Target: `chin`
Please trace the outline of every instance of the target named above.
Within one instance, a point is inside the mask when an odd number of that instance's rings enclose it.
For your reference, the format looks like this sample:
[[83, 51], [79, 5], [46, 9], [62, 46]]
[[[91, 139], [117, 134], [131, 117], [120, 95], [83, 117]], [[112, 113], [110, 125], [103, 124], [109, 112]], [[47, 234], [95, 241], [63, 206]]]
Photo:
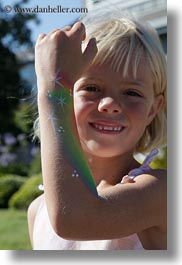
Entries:
[[126, 151], [124, 150], [119, 149], [118, 151], [118, 146], [115, 150], [112, 145], [112, 147], [105, 147], [107, 146], [103, 147], [97, 145], [99, 144], [92, 146], [88, 145], [86, 146], [82, 146], [84, 152], [89, 153], [90, 155], [102, 158], [107, 158], [116, 157], [121, 155]]

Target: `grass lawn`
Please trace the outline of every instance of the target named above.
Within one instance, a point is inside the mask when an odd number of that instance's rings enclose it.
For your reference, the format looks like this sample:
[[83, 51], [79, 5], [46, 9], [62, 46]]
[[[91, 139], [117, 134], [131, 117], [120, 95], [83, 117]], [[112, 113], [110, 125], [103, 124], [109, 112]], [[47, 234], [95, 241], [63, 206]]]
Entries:
[[31, 245], [29, 239], [28, 230], [27, 219], [27, 215], [26, 211], [15, 210], [9, 209], [0, 209], [0, 250], [31, 250]]

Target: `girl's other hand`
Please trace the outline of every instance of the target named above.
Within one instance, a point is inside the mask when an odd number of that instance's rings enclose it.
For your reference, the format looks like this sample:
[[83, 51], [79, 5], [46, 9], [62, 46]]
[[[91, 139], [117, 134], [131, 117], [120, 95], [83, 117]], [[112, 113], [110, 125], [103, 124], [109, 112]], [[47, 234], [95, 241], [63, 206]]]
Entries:
[[97, 52], [96, 40], [94, 38], [89, 41], [84, 51], [82, 51], [81, 45], [86, 36], [86, 33], [84, 24], [80, 22], [76, 22], [72, 27], [66, 27], [62, 29], [56, 29], [52, 31], [48, 34], [40, 34], [37, 40], [35, 47], [35, 67], [37, 78], [39, 93], [52, 88], [59, 87], [63, 85], [67, 87], [72, 88], [77, 79], [79, 78], [82, 72], [86, 70], [93, 60]]

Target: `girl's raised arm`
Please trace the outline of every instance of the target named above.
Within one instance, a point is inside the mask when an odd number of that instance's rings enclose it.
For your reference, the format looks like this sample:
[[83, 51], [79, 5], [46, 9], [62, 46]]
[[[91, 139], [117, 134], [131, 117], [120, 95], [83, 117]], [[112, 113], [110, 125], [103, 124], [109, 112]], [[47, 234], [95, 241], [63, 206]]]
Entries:
[[61, 218], [61, 215], [74, 214], [74, 210], [69, 207], [69, 203], [81, 206], [81, 202], [88, 198], [97, 197], [97, 190], [92, 176], [82, 153], [79, 143], [73, 110], [73, 104], [72, 91], [74, 83], [79, 77], [83, 71], [87, 68], [93, 59], [97, 52], [95, 39], [91, 39], [83, 53], [81, 49], [81, 43], [85, 36], [85, 26], [81, 23], [76, 23], [72, 28], [68, 27], [62, 30], [55, 30], [47, 35], [41, 34], [37, 41], [35, 49], [35, 64], [37, 77], [38, 91], [38, 104], [40, 128], [41, 152], [43, 180], [44, 185], [46, 202], [51, 223], [54, 228], [60, 225], [58, 223], [65, 219]]
[[[138, 231], [143, 230], [154, 225], [158, 225], [163, 221], [164, 213], [160, 218], [165, 199], [164, 179], [161, 174], [151, 175], [142, 175], [135, 179], [135, 183], [121, 184], [110, 186], [106, 183], [102, 182], [100, 186], [96, 189], [94, 181], [81, 150], [73, 110], [73, 104], [72, 93], [73, 85], [82, 73], [90, 64], [94, 58], [97, 52], [95, 40], [91, 39], [83, 53], [81, 49], [81, 43], [85, 36], [85, 30], [84, 25], [80, 23], [76, 23], [72, 28], [66, 28], [62, 30], [56, 30], [46, 35], [40, 35], [37, 41], [35, 52], [35, 61], [38, 89], [38, 105], [40, 124], [41, 153], [42, 165], [43, 181], [45, 192], [45, 197], [50, 221], [55, 232], [63, 238], [78, 240], [85, 240], [114, 238], [126, 236]], [[100, 191], [98, 197], [97, 190]]]

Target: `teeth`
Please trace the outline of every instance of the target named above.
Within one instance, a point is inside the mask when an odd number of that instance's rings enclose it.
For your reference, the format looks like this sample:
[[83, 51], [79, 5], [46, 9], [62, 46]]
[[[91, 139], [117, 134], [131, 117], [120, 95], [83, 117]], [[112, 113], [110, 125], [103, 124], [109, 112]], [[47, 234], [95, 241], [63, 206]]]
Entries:
[[122, 126], [121, 128], [121, 126], [117, 127], [105, 126], [94, 124], [95, 128], [101, 130], [116, 131], [121, 131]]

